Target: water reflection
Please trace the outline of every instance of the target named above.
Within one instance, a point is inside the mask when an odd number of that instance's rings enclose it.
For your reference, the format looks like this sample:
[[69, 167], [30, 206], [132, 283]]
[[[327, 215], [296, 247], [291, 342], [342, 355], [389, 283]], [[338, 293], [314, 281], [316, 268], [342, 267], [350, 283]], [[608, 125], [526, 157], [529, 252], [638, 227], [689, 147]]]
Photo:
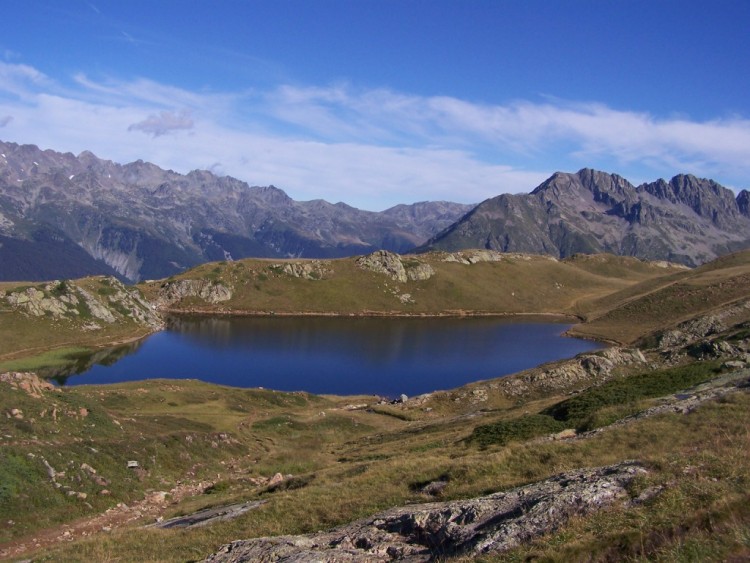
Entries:
[[107, 366], [111, 366], [127, 355], [135, 353], [143, 344], [145, 340], [139, 340], [134, 342], [122, 345], [112, 348], [101, 349], [94, 352], [85, 352], [69, 354], [66, 359], [70, 361], [63, 366], [44, 367], [37, 370], [37, 374], [42, 377], [50, 380], [59, 385], [65, 385], [69, 377], [86, 372], [96, 365]]

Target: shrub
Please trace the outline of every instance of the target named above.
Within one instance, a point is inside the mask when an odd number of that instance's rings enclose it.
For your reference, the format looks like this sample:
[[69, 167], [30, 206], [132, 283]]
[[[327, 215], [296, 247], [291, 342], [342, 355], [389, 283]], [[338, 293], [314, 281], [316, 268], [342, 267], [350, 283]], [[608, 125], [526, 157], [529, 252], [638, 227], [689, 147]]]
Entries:
[[542, 414], [550, 416], [556, 420], [566, 422], [580, 428], [585, 421], [591, 421], [594, 414], [607, 407], [631, 404], [639, 400], [656, 397], [676, 392], [693, 386], [706, 380], [719, 371], [716, 362], [699, 362], [679, 367], [644, 373], [608, 382], [598, 387], [587, 390], [576, 396], [551, 406], [544, 410]]
[[59, 297], [68, 293], [71, 289], [68, 280], [62, 280], [51, 289], [50, 294], [56, 297]]
[[565, 429], [566, 425], [550, 416], [542, 414], [534, 414], [532, 415], [524, 415], [518, 418], [476, 427], [469, 438], [469, 442], [475, 443], [482, 447], [486, 447], [493, 444], [504, 445], [514, 441], [524, 441], [532, 438], [557, 432]]

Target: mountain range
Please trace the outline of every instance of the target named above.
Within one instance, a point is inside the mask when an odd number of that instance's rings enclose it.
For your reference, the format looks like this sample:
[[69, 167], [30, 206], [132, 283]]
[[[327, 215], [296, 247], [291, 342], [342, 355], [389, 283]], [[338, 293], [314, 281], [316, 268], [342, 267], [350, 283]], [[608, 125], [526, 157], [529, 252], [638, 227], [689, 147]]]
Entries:
[[426, 202], [396, 206], [381, 212], [363, 211], [341, 203], [332, 204], [322, 200], [297, 202], [275, 186], [255, 187], [237, 179], [201, 170], [180, 174], [140, 160], [124, 165], [104, 160], [87, 151], [77, 155], [0, 141], [0, 280], [47, 280], [109, 273], [129, 282], [167, 277], [203, 262], [254, 257], [280, 258], [284, 257], [333, 258], [367, 253], [381, 249], [400, 253], [473, 248], [548, 254], [562, 258], [577, 253], [605, 252], [655, 260], [666, 260], [694, 266], [735, 250], [750, 247], [750, 194], [745, 189], [738, 195], [714, 182], [685, 174], [636, 187], [618, 175], [586, 169], [573, 173], [556, 173], [529, 194], [503, 194], [474, 206], [448, 202]]
[[184, 175], [141, 161], [120, 165], [85, 152], [77, 156], [39, 149], [35, 146], [0, 142], [0, 279], [33, 280], [77, 277], [94, 274], [113, 274], [129, 281], [166, 277], [203, 262], [248, 257], [298, 257], [331, 258], [362, 254], [381, 249], [404, 253], [456, 221], [474, 206], [445, 202], [428, 202], [397, 206], [382, 212], [363, 211], [341, 203], [332, 204], [322, 200], [297, 202], [274, 186], [254, 187], [232, 177], [219, 177], [207, 171], [196, 170]]
[[737, 195], [713, 181], [689, 175], [677, 175], [669, 181], [659, 180], [636, 187], [620, 176], [584, 168], [576, 173], [556, 173], [529, 194], [504, 194], [484, 201], [456, 222], [422, 245], [417, 251], [483, 248], [506, 252], [548, 254], [562, 258], [578, 253], [609, 253], [651, 260], [665, 260], [695, 267], [727, 253], [750, 247], [750, 193], [744, 189]]

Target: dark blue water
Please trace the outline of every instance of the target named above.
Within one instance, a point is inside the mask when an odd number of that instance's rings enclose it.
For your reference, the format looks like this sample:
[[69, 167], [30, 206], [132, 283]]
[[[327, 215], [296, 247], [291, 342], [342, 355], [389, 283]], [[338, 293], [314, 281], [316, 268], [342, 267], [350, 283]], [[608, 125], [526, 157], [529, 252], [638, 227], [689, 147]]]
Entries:
[[437, 390], [454, 388], [469, 382], [499, 377], [549, 361], [563, 358], [600, 347], [597, 343], [560, 336], [570, 325], [556, 323], [484, 318], [401, 319], [363, 318], [180, 318], [171, 320], [169, 329], [151, 336], [129, 350], [120, 350], [118, 361], [99, 359], [113, 365], [95, 365], [83, 373], [68, 378], [66, 384], [101, 384], [155, 378], [191, 378], [236, 387], [261, 387], [287, 391], [301, 390], [321, 394], [375, 394], [394, 398], [402, 393], [411, 396]]

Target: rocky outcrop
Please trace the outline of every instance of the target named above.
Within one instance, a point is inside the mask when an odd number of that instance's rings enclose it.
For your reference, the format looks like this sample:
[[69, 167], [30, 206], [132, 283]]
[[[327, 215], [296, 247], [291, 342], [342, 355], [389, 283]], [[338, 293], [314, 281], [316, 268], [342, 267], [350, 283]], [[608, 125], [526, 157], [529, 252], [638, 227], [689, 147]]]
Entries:
[[256, 509], [265, 504], [267, 500], [261, 500], [216, 507], [202, 510], [186, 516], [181, 516], [159, 521], [146, 527], [150, 527], [163, 529], [178, 528], [194, 528], [204, 526], [218, 522], [234, 519], [251, 510]]
[[424, 263], [417, 263], [415, 264], [406, 266], [406, 271], [408, 279], [412, 281], [422, 281], [430, 279], [435, 273], [435, 272], [431, 265]]
[[[64, 315], [68, 312], [68, 305], [77, 305], [79, 301], [75, 295], [65, 295], [58, 298], [51, 297], [49, 293], [59, 282], [53, 284], [49, 284], [43, 288], [30, 287], [18, 292], [12, 292], [7, 295], [6, 299], [9, 304], [15, 308], [22, 310], [33, 316], [39, 317], [49, 313], [53, 318], [58, 318]], [[71, 314], [78, 314], [77, 310], [71, 308]]]
[[408, 280], [405, 269], [399, 255], [386, 251], [382, 250], [365, 256], [359, 257], [356, 261], [357, 265], [361, 268], [386, 275], [399, 282], [404, 283]]
[[[745, 366], [750, 360], [750, 338], [742, 334], [750, 324], [747, 320], [750, 313], [750, 300], [740, 300], [717, 310], [708, 315], [700, 315], [679, 324], [675, 327], [644, 338], [644, 342], [656, 342], [656, 349], [660, 352], [662, 361], [668, 364], [679, 364], [687, 358], [695, 360], [725, 360], [724, 368], [735, 368]], [[732, 336], [733, 331], [738, 334]]]
[[750, 299], [724, 308], [709, 315], [700, 316], [681, 323], [674, 329], [665, 331], [658, 336], [658, 348], [663, 351], [677, 348], [681, 348], [707, 338], [721, 333], [727, 329], [727, 320], [737, 316], [750, 309]]
[[507, 551], [535, 537], [559, 529], [571, 516], [588, 514], [610, 504], [628, 499], [628, 488], [633, 479], [647, 472], [638, 462], [624, 462], [613, 466], [567, 472], [540, 482], [511, 490], [469, 500], [412, 505], [393, 509], [330, 531], [310, 535], [261, 538], [236, 541], [223, 547], [204, 561], [213, 563], [330, 561], [367, 563], [393, 561], [426, 562], [449, 556], [477, 556]]
[[466, 402], [476, 405], [487, 402], [493, 394], [498, 393], [510, 398], [529, 397], [539, 393], [567, 392], [580, 387], [604, 382], [618, 374], [618, 368], [630, 366], [647, 365], [647, 359], [639, 349], [612, 347], [593, 353], [581, 354], [572, 359], [556, 361], [497, 379], [469, 385], [450, 391], [443, 391], [425, 394], [408, 400], [411, 408], [421, 408], [428, 404], [436, 394], [444, 395], [450, 400], [457, 402]]
[[317, 280], [324, 279], [331, 271], [330, 266], [330, 262], [326, 261], [311, 260], [306, 262], [291, 262], [283, 264], [276, 264], [270, 267], [273, 269], [279, 270], [292, 277], [310, 280]]
[[689, 414], [708, 401], [716, 400], [739, 391], [750, 392], [750, 370], [746, 369], [746, 362], [737, 362], [724, 368], [733, 370], [728, 373], [709, 380], [692, 388], [660, 398], [658, 404], [639, 412], [616, 421], [606, 426], [575, 435], [575, 439], [585, 439], [640, 420], [667, 413], [682, 414]]
[[612, 347], [593, 354], [583, 354], [571, 359], [527, 370], [489, 384], [491, 388], [497, 388], [509, 396], [521, 396], [534, 391], [553, 391], [572, 388], [579, 384], [595, 381], [600, 382], [607, 380], [614, 374], [617, 367], [641, 364], [646, 364], [646, 359], [640, 350]]
[[59, 389], [47, 381], [43, 380], [33, 373], [8, 372], [6, 373], [0, 373], [0, 382], [7, 384], [13, 389], [17, 389], [23, 391], [33, 398], [41, 398], [46, 391], [59, 391]]
[[200, 298], [208, 303], [215, 304], [226, 301], [232, 298], [232, 293], [231, 289], [220, 282], [202, 279], [181, 279], [183, 280], [169, 281], [165, 282], [159, 292], [155, 303], [159, 307], [167, 307], [188, 298]]
[[359, 257], [356, 261], [357, 265], [361, 268], [386, 275], [401, 283], [405, 283], [410, 280], [415, 281], [426, 280], [432, 277], [435, 273], [433, 268], [428, 264], [411, 258], [405, 265], [400, 255], [382, 250], [368, 255]]
[[[512, 260], [518, 260], [529, 261], [533, 258], [527, 254], [501, 252], [494, 250], [480, 250], [475, 249], [448, 253], [441, 258], [445, 262], [455, 262], [468, 265], [484, 262], [496, 262]], [[549, 260], [556, 261], [555, 257], [549, 256], [543, 256]]]
[[30, 316], [58, 319], [64, 318], [83, 321], [85, 330], [94, 330], [100, 328], [99, 322], [113, 324], [120, 320], [128, 318], [139, 324], [156, 329], [162, 327], [162, 320], [136, 288], [127, 287], [114, 277], [100, 277], [90, 281], [91, 285], [98, 286], [96, 294], [85, 288], [83, 282], [55, 281], [42, 285], [12, 289], [0, 296], [14, 309]]

